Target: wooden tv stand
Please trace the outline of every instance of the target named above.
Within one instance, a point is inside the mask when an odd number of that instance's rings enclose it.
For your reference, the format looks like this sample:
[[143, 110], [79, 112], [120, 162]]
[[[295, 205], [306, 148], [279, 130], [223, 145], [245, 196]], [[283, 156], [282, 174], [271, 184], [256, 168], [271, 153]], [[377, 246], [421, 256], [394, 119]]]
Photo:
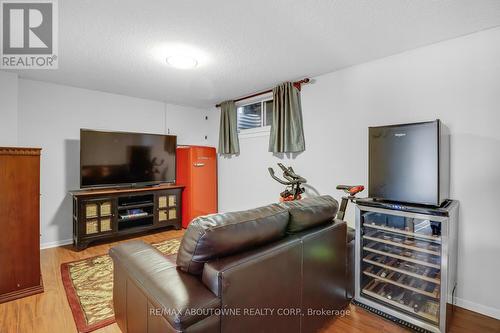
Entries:
[[96, 241], [113, 240], [121, 236], [132, 235], [166, 227], [173, 227], [177, 230], [181, 228], [182, 223], [181, 219], [182, 195], [183, 186], [175, 185], [158, 185], [149, 187], [133, 188], [95, 189], [74, 191], [70, 192], [73, 198], [73, 245], [78, 250], [85, 249], [89, 244]]

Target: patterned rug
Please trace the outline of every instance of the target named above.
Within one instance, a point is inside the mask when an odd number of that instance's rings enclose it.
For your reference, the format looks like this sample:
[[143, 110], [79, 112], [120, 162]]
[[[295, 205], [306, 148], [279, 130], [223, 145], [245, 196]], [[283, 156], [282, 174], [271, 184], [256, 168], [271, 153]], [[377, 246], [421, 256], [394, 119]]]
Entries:
[[[79, 333], [85, 333], [90, 332], [111, 324], [115, 322], [114, 316], [112, 295], [113, 287], [113, 263], [111, 257], [107, 254], [67, 263], [61, 264], [61, 274], [68, 301]], [[165, 255], [176, 254], [180, 244], [180, 239], [169, 239], [152, 245]]]

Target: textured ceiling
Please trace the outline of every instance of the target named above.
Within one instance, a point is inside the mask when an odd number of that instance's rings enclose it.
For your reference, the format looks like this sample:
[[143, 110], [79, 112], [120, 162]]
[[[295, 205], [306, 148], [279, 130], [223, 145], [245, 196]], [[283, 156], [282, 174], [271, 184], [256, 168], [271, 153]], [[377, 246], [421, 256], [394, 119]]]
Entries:
[[[205, 107], [220, 101], [268, 88], [282, 81], [317, 75], [418, 47], [500, 25], [500, 0], [266, 0], [212, 0], [208, 1], [134, 0], [59, 0], [59, 70], [31, 70], [19, 71], [21, 77], [181, 104]], [[165, 64], [163, 52], [174, 52], [179, 46], [194, 54], [200, 63], [195, 70], [177, 70]]]

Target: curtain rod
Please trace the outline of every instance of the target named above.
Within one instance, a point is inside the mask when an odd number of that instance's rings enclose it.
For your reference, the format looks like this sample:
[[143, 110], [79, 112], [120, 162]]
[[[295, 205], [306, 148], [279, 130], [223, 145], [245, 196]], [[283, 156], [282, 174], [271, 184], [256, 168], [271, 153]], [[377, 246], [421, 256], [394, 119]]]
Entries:
[[[273, 91], [274, 90], [270, 89], [268, 90], [256, 93], [236, 99], [233, 101], [238, 102], [247, 99], [251, 98], [265, 94], [269, 93]], [[303, 79], [292, 83], [300, 92], [301, 86], [302, 84], [306, 84], [310, 82], [310, 80], [309, 78], [305, 78]], [[220, 107], [221, 105], [220, 103], [216, 105], [216, 107]]]

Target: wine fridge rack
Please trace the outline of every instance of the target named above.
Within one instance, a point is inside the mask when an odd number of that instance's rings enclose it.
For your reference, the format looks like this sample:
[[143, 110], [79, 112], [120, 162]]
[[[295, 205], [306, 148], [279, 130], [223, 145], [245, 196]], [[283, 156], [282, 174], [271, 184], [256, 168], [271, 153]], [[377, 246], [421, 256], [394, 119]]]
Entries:
[[442, 207], [434, 216], [431, 209], [429, 214], [424, 214], [363, 205], [358, 203], [356, 217], [356, 284], [355, 300], [381, 312], [431, 332], [446, 332], [447, 317], [450, 313], [448, 303], [453, 303], [453, 295], [456, 284], [456, 258], [458, 202], [450, 201], [443, 215]]

